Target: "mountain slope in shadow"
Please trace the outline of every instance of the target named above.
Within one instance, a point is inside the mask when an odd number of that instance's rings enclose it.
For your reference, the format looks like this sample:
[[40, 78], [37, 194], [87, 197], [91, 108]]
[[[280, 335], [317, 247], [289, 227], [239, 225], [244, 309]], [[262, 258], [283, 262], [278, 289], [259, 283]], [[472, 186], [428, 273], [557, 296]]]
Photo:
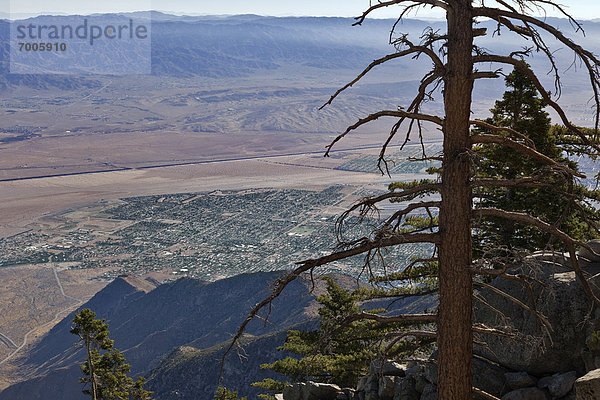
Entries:
[[[280, 276], [281, 272], [267, 272], [241, 275], [210, 283], [194, 279], [185, 278], [153, 288], [148, 282], [137, 278], [118, 278], [82, 306], [94, 310], [99, 318], [106, 318], [115, 347], [122, 351], [131, 365], [133, 374], [145, 374], [159, 363], [160, 359], [179, 346], [191, 345], [198, 349], [209, 348], [230, 339], [253, 306], [268, 295], [268, 283]], [[36, 370], [33, 378], [11, 386], [0, 393], [0, 399], [84, 399], [78, 379], [81, 374], [79, 365], [84, 359], [83, 351], [75, 347], [76, 337], [69, 332], [74, 312], [55, 326], [23, 359], [24, 369]], [[314, 299], [301, 281], [292, 283], [282, 295], [274, 301], [268, 325], [254, 320], [248, 327], [247, 333], [254, 336], [276, 332], [309, 319], [307, 312]]]

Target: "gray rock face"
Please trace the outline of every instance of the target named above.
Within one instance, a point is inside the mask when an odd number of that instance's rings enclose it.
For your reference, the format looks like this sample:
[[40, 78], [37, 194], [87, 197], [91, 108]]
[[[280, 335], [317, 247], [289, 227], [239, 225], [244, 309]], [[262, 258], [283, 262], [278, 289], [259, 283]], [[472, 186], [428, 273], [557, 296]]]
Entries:
[[370, 374], [374, 375], [395, 376], [405, 376], [406, 365], [391, 361], [377, 359], [372, 361], [370, 365]]
[[425, 366], [425, 378], [431, 383], [435, 385], [437, 385], [438, 381], [437, 364], [433, 362], [428, 362]]
[[[419, 364], [415, 364], [406, 370], [406, 379], [399, 382], [401, 383], [405, 381], [410, 382], [412, 386], [419, 394], [422, 393], [425, 387], [428, 382], [425, 378], [425, 368]], [[402, 383], [405, 385], [410, 384], [408, 383]]]
[[596, 369], [587, 373], [587, 374], [580, 378], [576, 380], [574, 385], [575, 389], [576, 400], [593, 400], [600, 399], [600, 369]]
[[360, 378], [357, 386], [357, 390], [360, 391], [365, 391], [369, 377], [370, 376], [364, 376]]
[[394, 395], [393, 400], [420, 400], [421, 394], [416, 389], [416, 383], [414, 378], [410, 377], [410, 378], [399, 379], [396, 385], [395, 391]]
[[342, 388], [342, 393], [338, 394], [338, 398], [337, 396], [336, 400], [349, 400], [353, 399], [356, 390], [348, 388]]
[[523, 389], [518, 389], [510, 392], [505, 395], [500, 399], [504, 400], [549, 400], [545, 393], [541, 390], [537, 388], [521, 388]]
[[[589, 328], [581, 325], [589, 309], [589, 303], [582, 286], [576, 279], [574, 272], [555, 272], [564, 268], [548, 261], [541, 261], [538, 266], [530, 266], [512, 270], [511, 273], [526, 273], [534, 276], [545, 285], [533, 284], [533, 296], [538, 310], [547, 317], [553, 329], [550, 340], [540, 325], [539, 319], [531, 312], [510, 300], [489, 290], [483, 290], [479, 293], [491, 305], [502, 312], [506, 317], [506, 321], [494, 311], [480, 303], [476, 303], [474, 315], [476, 321], [491, 326], [511, 326], [523, 336], [510, 338], [493, 335], [487, 335], [482, 338], [488, 347], [477, 347], [476, 352], [507, 367], [517, 371], [525, 371], [534, 375], [540, 375], [571, 371], [586, 372], [581, 352], [586, 346], [586, 334]], [[492, 285], [527, 304], [531, 304], [530, 292], [525, 286], [514, 281], [503, 278], [495, 278]], [[591, 279], [599, 281], [599, 277]]]
[[538, 387], [542, 389], [546, 388], [553, 397], [558, 398], [562, 397], [568, 394], [572, 390], [573, 385], [577, 378], [577, 375], [575, 371], [570, 372], [561, 374], [555, 374], [551, 376], [540, 379], [538, 383]]
[[283, 392], [283, 400], [335, 400], [340, 393], [342, 392], [338, 385], [310, 382], [304, 382], [302, 383], [297, 383], [286, 387]]
[[389, 376], [383, 376], [379, 378], [378, 396], [380, 400], [392, 400], [394, 396], [394, 392], [396, 384], [395, 379]]
[[595, 239], [586, 243], [593, 251], [599, 255], [594, 254], [584, 247], [581, 247], [579, 251], [579, 259], [584, 267], [595, 264], [600, 264], [600, 239]]
[[504, 374], [508, 387], [513, 390], [523, 388], [536, 386], [538, 380], [525, 372], [510, 372]]
[[437, 400], [438, 393], [437, 392], [437, 386], [436, 386], [432, 384], [427, 384], [429, 385], [426, 385], [424, 390], [422, 394], [421, 395], [420, 400]]
[[489, 363], [477, 358], [473, 358], [473, 386], [495, 396], [499, 397], [506, 392], [506, 386], [507, 386], [505, 377], [506, 369], [496, 365]]
[[408, 377], [415, 377], [415, 376], [424, 374], [424, 368], [422, 365], [414, 363], [416, 364], [412, 365], [411, 365], [406, 369], [405, 374]]
[[415, 388], [417, 392], [422, 393], [424, 392], [426, 385], [427, 387], [428, 382], [423, 375], [417, 375], [419, 376], [415, 376]]
[[[506, 392], [506, 382], [503, 374], [508, 371], [501, 367], [474, 357], [473, 360], [473, 386], [495, 396], [500, 396]], [[437, 363], [431, 360], [424, 365], [424, 374], [422, 374], [427, 382], [436, 385], [438, 384]], [[419, 390], [418, 385], [416, 390]]]
[[365, 400], [377, 400], [379, 395], [379, 375], [368, 375], [363, 383], [362, 394], [363, 392]]
[[285, 387], [282, 394], [284, 399], [285, 400], [297, 400], [302, 399], [302, 386], [300, 386], [305, 384], [296, 384], [289, 386]]

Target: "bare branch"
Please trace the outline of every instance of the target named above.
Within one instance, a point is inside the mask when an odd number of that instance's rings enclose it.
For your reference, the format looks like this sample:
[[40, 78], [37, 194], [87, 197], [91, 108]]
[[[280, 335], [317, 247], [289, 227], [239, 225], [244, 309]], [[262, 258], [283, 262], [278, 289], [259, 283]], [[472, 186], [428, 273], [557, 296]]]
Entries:
[[400, 341], [408, 337], [421, 338], [432, 339], [436, 339], [437, 335], [435, 332], [429, 331], [411, 330], [413, 331], [408, 331], [396, 333], [391, 333], [386, 335], [386, 339], [394, 338], [386, 347], [386, 349], [382, 352], [387, 355], [395, 345]]
[[259, 312], [265, 307], [271, 304], [274, 299], [278, 297], [288, 284], [297, 278], [301, 274], [311, 269], [311, 266], [303, 265], [277, 279], [273, 284], [271, 294], [261, 302], [254, 306], [246, 318], [239, 327], [230, 344], [227, 348], [221, 359], [219, 379], [222, 379], [224, 365], [226, 357], [233, 348], [238, 345], [239, 340], [242, 336], [248, 324], [257, 317]]
[[425, 156], [427, 157], [422, 157], [418, 158], [414, 157], [408, 157], [408, 161], [414, 162], [423, 161], [443, 161], [443, 157], [439, 156]]
[[[551, 69], [554, 75], [556, 93], [560, 96], [561, 88], [560, 77], [554, 56], [537, 30], [527, 22], [524, 22], [524, 27], [515, 25], [508, 19], [503, 17], [499, 17], [498, 21], [500, 25], [503, 25], [510, 30], [527, 39], [531, 39], [535, 46], [536, 50], [543, 52], [546, 56], [551, 65]], [[518, 13], [518, 11], [504, 2], [500, 2], [503, 4], [512, 12]]]
[[482, 178], [472, 181], [472, 187], [477, 187], [481, 186], [488, 187], [510, 187], [514, 186], [523, 187], [552, 187], [553, 185], [549, 183], [539, 182], [540, 177], [522, 177], [524, 178], [510, 179], [500, 179]]
[[510, 337], [514, 337], [515, 335], [509, 332], [504, 331], [499, 329], [489, 327], [485, 325], [480, 323], [477, 323], [473, 325], [473, 331], [477, 333], [484, 334], [492, 334], [500, 336]]
[[506, 211], [494, 208], [480, 208], [472, 211], [474, 216], [492, 216], [512, 220], [533, 226], [561, 240], [567, 247], [569, 251], [571, 264], [583, 287], [591, 302], [600, 307], [600, 299], [593, 293], [585, 276], [578, 263], [577, 256], [575, 252], [575, 246], [578, 245], [590, 250], [593, 254], [597, 254], [588, 244], [575, 240], [555, 226], [541, 220], [528, 214], [515, 212]]
[[416, 264], [420, 263], [429, 262], [433, 262], [438, 261], [438, 257], [431, 257], [427, 258], [418, 258], [411, 261], [411, 263], [400, 272], [395, 272], [383, 275], [384, 276], [377, 276], [371, 279], [371, 282], [388, 282], [392, 280], [405, 280], [415, 278], [420, 278], [428, 276], [427, 274], [411, 275], [413, 269]]
[[584, 274], [579, 265], [577, 256], [575, 252], [575, 248], [574, 243], [570, 243], [567, 247], [569, 252], [571, 264], [578, 278], [582, 284], [586, 293], [589, 298], [596, 306], [600, 306], [600, 300], [594, 293], [591, 289], [587, 280]]
[[496, 217], [519, 222], [533, 226], [556, 237], [568, 245], [568, 244], [581, 245], [585, 247], [590, 247], [574, 239], [556, 227], [544, 221], [525, 213], [507, 211], [495, 208], [479, 208], [472, 210], [473, 217]]
[[[387, 354], [399, 341], [408, 337], [432, 339], [437, 340], [437, 333], [433, 331], [417, 330], [411, 330], [409, 331], [388, 333], [385, 337], [387, 339], [395, 338], [388, 345], [385, 350], [383, 354]], [[480, 334], [493, 334], [501, 336], [512, 337], [516, 336], [514, 334], [497, 329], [488, 327], [482, 324], [473, 324], [473, 331]], [[495, 399], [495, 397], [491, 397]]]
[[499, 398], [488, 393], [482, 390], [475, 387], [472, 388], [474, 396], [480, 399], [487, 400], [500, 400]]
[[380, 1], [376, 4], [372, 5], [360, 16], [355, 18], [356, 22], [352, 25], [361, 25], [369, 14], [378, 9], [383, 8], [390, 6], [395, 5], [410, 3], [416, 3], [419, 5], [429, 5], [433, 7], [438, 7], [447, 10], [448, 6], [446, 2], [438, 0], [392, 0], [388, 1]]
[[535, 25], [551, 34], [558, 40], [575, 52], [580, 58], [590, 60], [596, 65], [600, 65], [600, 62], [593, 53], [583, 48], [565, 36], [561, 31], [549, 24], [534, 17], [521, 13], [494, 8], [485, 6], [486, 7], [475, 7], [473, 10], [475, 16], [486, 17], [497, 21], [502, 17], [518, 20]]
[[491, 179], [480, 179], [473, 181], [472, 186], [475, 187], [479, 186], [492, 187], [509, 187], [513, 186], [524, 187], [552, 187], [553, 185], [549, 183], [545, 183], [537, 181], [537, 178], [525, 177], [511, 180]]
[[[415, 185], [399, 192], [392, 191], [376, 197], [368, 197], [361, 200], [345, 211], [339, 216], [336, 222], [336, 228], [338, 240], [341, 243], [346, 243], [343, 239], [343, 231], [344, 223], [351, 214], [358, 209], [358, 213], [361, 220], [372, 212], [378, 212], [377, 205], [379, 202], [392, 199], [398, 199], [413, 198], [429, 192], [435, 192], [439, 190], [439, 184], [435, 183], [425, 183], [423, 184]], [[382, 230], [389, 229], [389, 225], [388, 228]]]
[[[596, 143], [592, 142], [584, 133], [569, 121], [563, 109], [554, 101], [552, 99], [533, 71], [532, 72], [525, 61], [516, 59], [510, 56], [490, 55], [478, 55], [473, 57], [473, 63], [488, 62], [506, 64], [512, 65], [526, 74], [534, 84], [542, 97], [547, 104], [554, 109], [559, 116], [564, 126], [577, 135], [586, 145], [591, 147], [599, 153], [600, 153], [600, 146]], [[598, 121], [596, 121], [596, 129], [598, 129]], [[598, 104], [600, 104], [600, 98], [598, 98]], [[597, 77], [597, 78], [600, 83], [600, 77]]]
[[484, 299], [479, 295], [477, 293], [473, 293], [473, 298], [478, 301], [483, 305], [498, 315], [503, 321], [506, 325], [507, 318], [506, 315], [499, 310], [495, 307], [490, 304]]
[[360, 201], [344, 212], [340, 218], [341, 220], [354, 211], [359, 208], [366, 208], [371, 207], [380, 202], [391, 199], [400, 199], [419, 194], [420, 193], [440, 191], [440, 184], [434, 183], [427, 183], [425, 184], [418, 185], [399, 191], [392, 191], [378, 196], [365, 198]]
[[437, 314], [403, 314], [390, 316], [364, 312], [363, 312], [347, 316], [341, 323], [342, 326], [360, 320], [369, 320], [377, 322], [386, 323], [436, 323]]
[[385, 62], [397, 58], [402, 57], [406, 55], [411, 53], [412, 52], [408, 51], [387, 55], [386, 56], [375, 60], [366, 68], [355, 78], [334, 93], [327, 102], [320, 106], [319, 109], [320, 110], [332, 103], [333, 100], [341, 93], [345, 90], [351, 87], [356, 83], [369, 72], [372, 68]]
[[585, 37], [585, 32], [583, 28], [580, 23], [575, 20], [561, 5], [553, 1], [547, 0], [530, 0], [531, 2], [536, 3], [541, 3], [545, 5], [549, 5], [557, 10], [565, 17], [566, 17], [574, 28], [576, 32], [581, 31]]
[[421, 54], [425, 54], [428, 55], [435, 65], [436, 69], [440, 71], [444, 71], [444, 65], [442, 62], [432, 49], [424, 46], [414, 46], [406, 37], [402, 42], [408, 46], [408, 48], [393, 54], [387, 55], [381, 58], [375, 60], [370, 64], [355, 78], [334, 93], [327, 102], [322, 105], [319, 110], [332, 103], [333, 100], [341, 93], [352, 86], [359, 81], [371, 70], [375, 67], [388, 61], [398, 58], [413, 54], [417, 57]]
[[472, 282], [475, 286], [479, 286], [488, 289], [493, 292], [511, 301], [534, 314], [539, 321], [540, 321], [541, 325], [545, 326], [547, 330], [552, 331], [552, 327], [546, 316], [541, 313], [534, 308], [529, 306], [525, 304], [521, 301], [513, 296], [493, 286], [483, 282], [477, 281]]
[[472, 125], [475, 125], [485, 129], [491, 130], [491, 131], [500, 133], [505, 132], [511, 135], [521, 139], [526, 142], [529, 147], [535, 149], [535, 144], [532, 139], [531, 139], [526, 135], [514, 129], [509, 127], [505, 127], [497, 126], [482, 120], [471, 120], [468, 122]]
[[[428, 98], [432, 98], [432, 94], [438, 87], [441, 81], [441, 76], [439, 71], [433, 70], [428, 73], [421, 81], [417, 94], [406, 111], [413, 112], [419, 112], [422, 103]], [[381, 166], [382, 162], [385, 166], [387, 171], [387, 164], [384, 158], [388, 147], [391, 141], [397, 133], [401, 125], [405, 120], [406, 118], [402, 117], [396, 122], [392, 128], [388, 137], [381, 147], [378, 162], [378, 167], [383, 174], [384, 172]], [[415, 120], [411, 119], [404, 141], [400, 148], [401, 151], [410, 139], [410, 135], [412, 131]], [[420, 124], [421, 120], [417, 120], [419, 132], [419, 136], [422, 146], [422, 128]], [[434, 87], [428, 93], [427, 88], [434, 83], [435, 83]]]
[[[598, 66], [600, 66], [600, 60], [591, 52], [583, 48], [568, 38], [560, 31], [551, 25], [534, 17], [521, 13], [513, 11], [509, 11], [488, 7], [475, 7], [473, 15], [491, 18], [508, 27], [506, 18], [510, 18], [534, 25], [548, 32], [574, 52], [577, 57], [584, 63], [588, 71], [591, 86], [593, 90], [596, 107], [596, 115], [595, 128], [598, 129], [600, 114], [600, 87]], [[551, 53], [547, 46], [543, 43], [541, 36], [533, 29], [529, 28], [528, 30], [534, 43], [545, 52], [553, 67], [556, 72], [556, 67]], [[555, 72], [556, 76], [558, 80], [558, 73]]]
[[439, 235], [430, 233], [419, 233], [417, 234], [396, 234], [385, 236], [378, 240], [370, 240], [365, 238], [355, 247], [345, 250], [340, 251], [315, 259], [310, 259], [298, 262], [300, 266], [292, 271], [276, 280], [273, 284], [273, 288], [271, 294], [261, 302], [254, 306], [246, 318], [241, 324], [222, 358], [221, 367], [221, 374], [223, 367], [225, 358], [241, 337], [248, 323], [256, 317], [260, 311], [278, 297], [286, 286], [301, 274], [314, 268], [328, 263], [360, 254], [379, 248], [392, 246], [405, 243], [418, 243], [422, 242], [439, 243]]
[[395, 111], [393, 110], [384, 110], [371, 114], [366, 117], [361, 119], [356, 123], [348, 127], [345, 132], [339, 135], [326, 147], [327, 149], [324, 156], [328, 156], [335, 143], [344, 137], [350, 132], [367, 123], [386, 116], [399, 117], [417, 120], [421, 120], [431, 122], [441, 126], [443, 123], [443, 119], [437, 116], [425, 114], [408, 112], [400, 110]]
[[[364, 300], [387, 299], [396, 299], [389, 304], [392, 304], [399, 300], [408, 298], [413, 297], [424, 296], [434, 294], [438, 292], [438, 288], [431, 288], [433, 289], [423, 290], [419, 292], [396, 293], [392, 292], [385, 294], [384, 293], [378, 294], [380, 293], [370, 296], [363, 296], [362, 299]], [[423, 275], [423, 277], [432, 277], [434, 276], [428, 275]]]
[[472, 74], [474, 79], [488, 79], [499, 78], [500, 76], [498, 72], [496, 71], [477, 71]]
[[414, 243], [428, 243], [439, 244], [439, 236], [435, 233], [410, 233], [406, 234], [398, 233], [391, 233], [372, 240], [367, 237], [357, 241], [355, 246], [349, 249], [340, 251], [315, 259], [310, 259], [298, 262], [297, 264], [311, 266], [306, 270], [335, 261], [374, 250], [380, 248], [394, 246], [399, 244]]
[[442, 202], [439, 201], [431, 201], [425, 202], [412, 203], [408, 205], [404, 208], [395, 212], [392, 216], [388, 218], [388, 220], [384, 223], [383, 228], [389, 227], [394, 220], [398, 220], [397, 226], [401, 222], [401, 218], [406, 215], [415, 210], [421, 208], [428, 208], [432, 207], [435, 208], [439, 208]]
[[535, 159], [548, 165], [554, 166], [567, 172], [572, 176], [576, 176], [581, 178], [585, 178], [585, 175], [571, 169], [567, 166], [559, 163], [553, 159], [541, 153], [530, 147], [524, 145], [509, 138], [490, 134], [476, 134], [471, 136], [471, 143], [490, 144], [490, 143], [503, 145], [511, 148], [519, 152], [530, 156]]

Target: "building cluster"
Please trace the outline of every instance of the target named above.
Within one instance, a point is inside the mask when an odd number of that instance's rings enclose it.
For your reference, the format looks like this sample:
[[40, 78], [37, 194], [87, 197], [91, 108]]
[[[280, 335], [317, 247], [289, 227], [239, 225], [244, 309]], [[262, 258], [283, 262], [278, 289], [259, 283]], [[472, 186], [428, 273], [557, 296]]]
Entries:
[[[338, 185], [320, 191], [300, 190], [252, 190], [204, 193], [188, 193], [127, 198], [117, 203], [106, 203], [104, 207], [90, 207], [96, 210], [91, 216], [75, 212], [67, 213], [53, 217], [55, 222], [0, 241], [0, 266], [54, 262], [66, 262], [73, 268], [109, 268], [101, 277], [108, 279], [124, 274], [138, 275], [154, 271], [167, 271], [175, 277], [181, 275], [211, 280], [246, 272], [267, 271], [293, 268], [296, 262], [325, 254], [335, 249], [336, 243], [335, 227], [337, 216], [325, 213], [326, 209], [340, 203], [344, 186]], [[327, 267], [327, 271], [347, 272], [363, 268], [364, 257], [356, 257]], [[391, 258], [402, 264], [412, 256], [423, 253], [423, 245], [408, 245]], [[364, 221], [353, 226], [347, 233], [359, 237], [368, 234], [373, 221]]]

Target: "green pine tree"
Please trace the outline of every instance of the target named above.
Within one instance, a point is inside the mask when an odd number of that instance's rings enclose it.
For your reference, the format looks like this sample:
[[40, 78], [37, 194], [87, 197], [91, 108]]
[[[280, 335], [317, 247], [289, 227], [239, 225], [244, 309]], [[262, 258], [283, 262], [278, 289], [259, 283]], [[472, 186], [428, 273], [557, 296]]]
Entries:
[[[363, 301], [382, 297], [379, 289], [362, 289], [351, 291], [343, 289], [331, 278], [325, 277], [328, 292], [317, 299], [319, 305], [320, 329], [312, 331], [289, 330], [285, 344], [278, 349], [291, 353], [296, 356], [289, 356], [269, 364], [263, 364], [260, 368], [269, 369], [288, 377], [291, 382], [313, 381], [336, 384], [342, 387], [355, 387], [360, 377], [367, 373], [371, 361], [382, 354], [389, 356], [399, 356], [412, 353], [420, 346], [431, 343], [431, 341], [417, 343], [409, 338], [397, 342], [390, 346], [391, 341], [383, 339], [386, 334], [407, 328], [406, 324], [391, 324], [365, 320], [348, 322], [348, 318], [363, 311], [371, 313], [385, 312], [384, 309], [366, 310], [359, 305]], [[266, 379], [251, 385], [279, 394], [288, 383], [271, 379]], [[262, 398], [272, 398], [267, 395]]]
[[118, 350], [113, 348], [113, 341], [109, 337], [108, 325], [104, 319], [96, 319], [96, 313], [86, 308], [76, 313], [73, 322], [71, 333], [78, 336], [79, 341], [86, 351], [86, 361], [80, 366], [85, 377], [79, 379], [81, 383], [89, 384], [89, 389], [83, 389], [84, 393], [90, 395], [93, 400], [126, 400], [133, 399], [148, 400], [153, 392], [142, 389], [146, 379], [139, 377], [135, 382], [126, 374], [130, 372], [130, 365], [126, 363], [125, 357]]
[[[527, 177], [540, 177], [544, 186], [526, 187], [517, 186], [507, 187], [483, 187], [476, 189], [475, 195], [478, 199], [477, 207], [493, 207], [509, 211], [528, 213], [556, 226], [577, 240], [586, 240], [594, 230], [589, 228], [582, 217], [578, 207], [582, 207], [593, 216], [598, 216], [597, 211], [585, 205], [583, 199], [597, 196], [582, 185], [573, 182], [569, 177], [544, 167], [541, 162], [507, 150], [505, 146], [499, 145], [475, 146], [474, 151], [478, 158], [476, 169], [479, 178], [489, 178], [507, 180], [515, 180]], [[491, 110], [492, 116], [486, 122], [502, 127], [510, 128], [525, 135], [522, 140], [546, 156], [577, 170], [577, 163], [569, 159], [564, 151], [572, 138], [567, 137], [565, 131], [552, 127], [550, 117], [543, 109], [546, 105], [539, 95], [534, 85], [523, 71], [516, 69], [506, 76], [505, 82], [508, 89]], [[495, 246], [499, 243], [510, 249], [538, 250], [547, 247], [551, 236], [535, 228], [502, 219], [487, 218], [476, 222], [477, 230], [474, 236], [474, 248], [476, 252]], [[583, 151], [580, 145], [577, 150]], [[476, 133], [483, 132], [479, 128]], [[509, 136], [510, 132], [503, 132]]]
[[222, 386], [219, 386], [214, 396], [214, 400], [247, 400], [247, 398], [245, 397], [239, 398], [238, 392], [229, 390]]

